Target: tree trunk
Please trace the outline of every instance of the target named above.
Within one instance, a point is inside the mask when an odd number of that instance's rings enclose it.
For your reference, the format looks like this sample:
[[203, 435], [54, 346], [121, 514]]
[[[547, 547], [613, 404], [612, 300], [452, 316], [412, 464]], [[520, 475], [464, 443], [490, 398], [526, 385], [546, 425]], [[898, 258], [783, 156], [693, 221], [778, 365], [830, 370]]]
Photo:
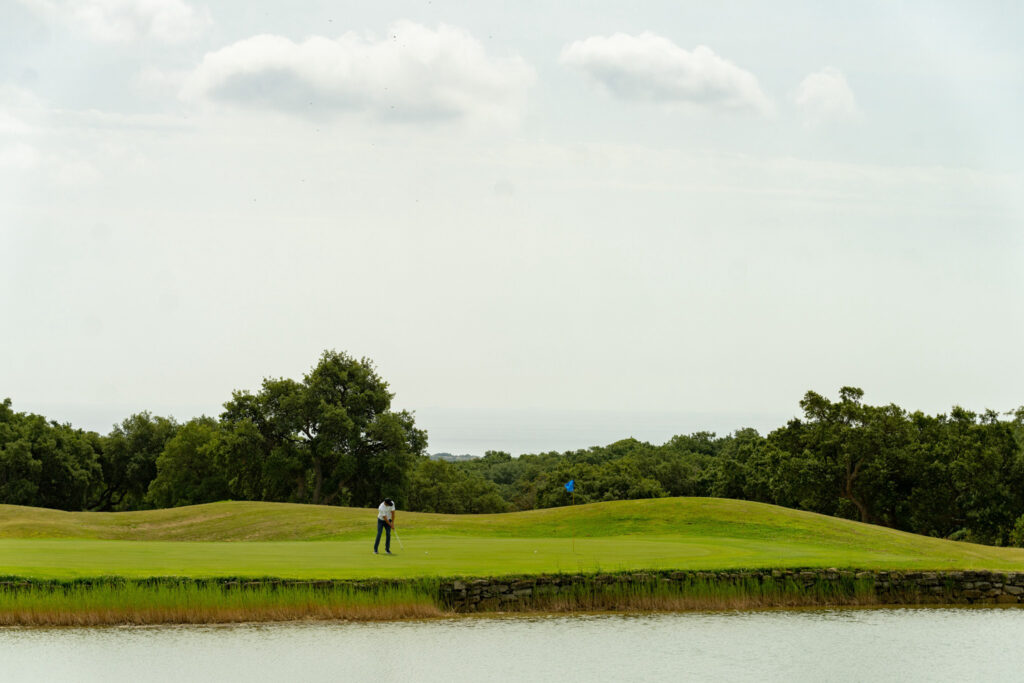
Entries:
[[100, 496], [95, 504], [89, 508], [93, 511], [109, 511], [111, 504], [111, 499], [113, 492], [112, 486], [108, 486]]
[[847, 463], [846, 470], [845, 489], [840, 496], [848, 500], [857, 507], [860, 514], [860, 521], [866, 523], [874, 523], [874, 519], [865, 504], [856, 498], [852, 491], [853, 485], [859, 473], [860, 468], [863, 461], [859, 459], [851, 472], [849, 461]]
[[314, 488], [312, 502], [314, 504], [320, 504], [320, 501], [323, 478], [322, 464], [318, 458], [314, 458], [313, 462], [315, 478], [314, 479]]
[[326, 496], [322, 502], [323, 505], [331, 505], [340, 493], [341, 489], [340, 484], [338, 489]]
[[348, 479], [339, 481], [335, 490], [325, 497], [322, 504], [327, 505], [333, 504], [333, 503], [344, 490], [349, 481]]

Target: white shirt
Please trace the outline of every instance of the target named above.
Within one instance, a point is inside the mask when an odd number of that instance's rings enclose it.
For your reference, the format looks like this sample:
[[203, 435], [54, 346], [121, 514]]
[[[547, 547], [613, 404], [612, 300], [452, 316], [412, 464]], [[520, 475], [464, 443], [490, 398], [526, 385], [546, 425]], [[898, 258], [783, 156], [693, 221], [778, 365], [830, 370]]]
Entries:
[[386, 503], [382, 502], [378, 509], [378, 519], [385, 520], [390, 522], [392, 518], [392, 513], [396, 510], [396, 506], [388, 506]]

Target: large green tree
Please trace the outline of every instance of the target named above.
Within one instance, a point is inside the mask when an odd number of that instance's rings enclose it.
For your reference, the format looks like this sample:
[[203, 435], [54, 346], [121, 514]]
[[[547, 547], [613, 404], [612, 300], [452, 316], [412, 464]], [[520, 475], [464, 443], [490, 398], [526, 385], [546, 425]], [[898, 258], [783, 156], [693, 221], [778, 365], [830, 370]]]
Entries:
[[884, 489], [898, 470], [899, 452], [909, 445], [910, 425], [903, 410], [896, 405], [870, 406], [862, 403], [863, 390], [844, 386], [839, 392], [840, 400], [833, 402], [813, 391], [808, 391], [800, 403], [805, 415], [804, 420], [793, 420], [770, 436], [774, 444], [789, 454], [786, 476], [794, 483], [794, 494], [800, 507], [824, 513], [855, 517], [864, 522], [883, 523], [879, 498], [889, 495]]
[[92, 502], [91, 507], [96, 510], [127, 510], [138, 509], [145, 506], [145, 498], [150, 484], [157, 474], [157, 459], [178, 429], [178, 424], [171, 418], [156, 416], [146, 411], [132, 415], [113, 427], [112, 431], [105, 437], [103, 451], [100, 458], [103, 485]]
[[200, 417], [189, 421], [180, 427], [174, 437], [168, 441], [156, 462], [158, 474], [149, 486], [146, 501], [156, 507], [169, 507], [212, 502], [230, 498], [225, 462], [224, 431], [214, 418]]
[[232, 489], [244, 498], [362, 506], [373, 505], [386, 495], [403, 501], [413, 460], [426, 449], [426, 433], [416, 427], [411, 412], [390, 410], [393, 395], [368, 358], [359, 360], [339, 351], [325, 351], [316, 366], [299, 381], [288, 379], [265, 379], [258, 393], [236, 391], [220, 417], [228, 432], [226, 450]]
[[13, 412], [10, 399], [5, 399], [0, 405], [0, 503], [27, 505], [79, 511], [86, 505], [90, 493], [99, 483], [101, 476], [99, 457], [102, 447], [98, 434], [74, 429], [69, 425], [50, 422], [40, 415]]

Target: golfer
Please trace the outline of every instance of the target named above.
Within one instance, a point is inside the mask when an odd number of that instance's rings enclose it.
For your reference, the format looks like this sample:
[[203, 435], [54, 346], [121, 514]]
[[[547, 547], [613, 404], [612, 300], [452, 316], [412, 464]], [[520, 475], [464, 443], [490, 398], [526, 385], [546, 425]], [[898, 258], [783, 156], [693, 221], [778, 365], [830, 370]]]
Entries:
[[377, 525], [377, 532], [374, 547], [374, 553], [377, 555], [382, 531], [386, 531], [385, 552], [391, 554], [390, 547], [391, 531], [395, 525], [395, 520], [396, 508], [393, 500], [389, 498], [385, 498], [378, 508]]

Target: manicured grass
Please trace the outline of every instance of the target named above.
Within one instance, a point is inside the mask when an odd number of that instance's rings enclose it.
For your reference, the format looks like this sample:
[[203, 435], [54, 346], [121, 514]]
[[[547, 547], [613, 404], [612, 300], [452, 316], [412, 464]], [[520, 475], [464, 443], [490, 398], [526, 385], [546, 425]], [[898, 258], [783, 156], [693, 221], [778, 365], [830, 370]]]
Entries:
[[[718, 535], [766, 538], [782, 536], [853, 538], [886, 530], [845, 520], [758, 503], [715, 498], [670, 498], [663, 499], [624, 501], [492, 515], [451, 515], [399, 512], [400, 528], [419, 533], [504, 537], [601, 537], [637, 534], [672, 535]], [[236, 541], [345, 540], [364, 537], [374, 526], [375, 510], [279, 503], [225, 502], [203, 505], [137, 512], [109, 513], [67, 512], [40, 508], [0, 505], [0, 538], [67, 538], [144, 541]]]
[[230, 502], [167, 510], [127, 513], [73, 513], [0, 505], [0, 574], [42, 579], [112, 575], [141, 578], [150, 576], [328, 578], [464, 576], [655, 569], [715, 569], [775, 567], [853, 567], [867, 569], [979, 569], [1024, 570], [1024, 549], [997, 548], [934, 539], [839, 519], [755, 503], [706, 497], [617, 502], [499, 515], [437, 515], [399, 512], [398, 521], [404, 549], [393, 543], [394, 556], [371, 554], [376, 514], [371, 510], [280, 504]]

